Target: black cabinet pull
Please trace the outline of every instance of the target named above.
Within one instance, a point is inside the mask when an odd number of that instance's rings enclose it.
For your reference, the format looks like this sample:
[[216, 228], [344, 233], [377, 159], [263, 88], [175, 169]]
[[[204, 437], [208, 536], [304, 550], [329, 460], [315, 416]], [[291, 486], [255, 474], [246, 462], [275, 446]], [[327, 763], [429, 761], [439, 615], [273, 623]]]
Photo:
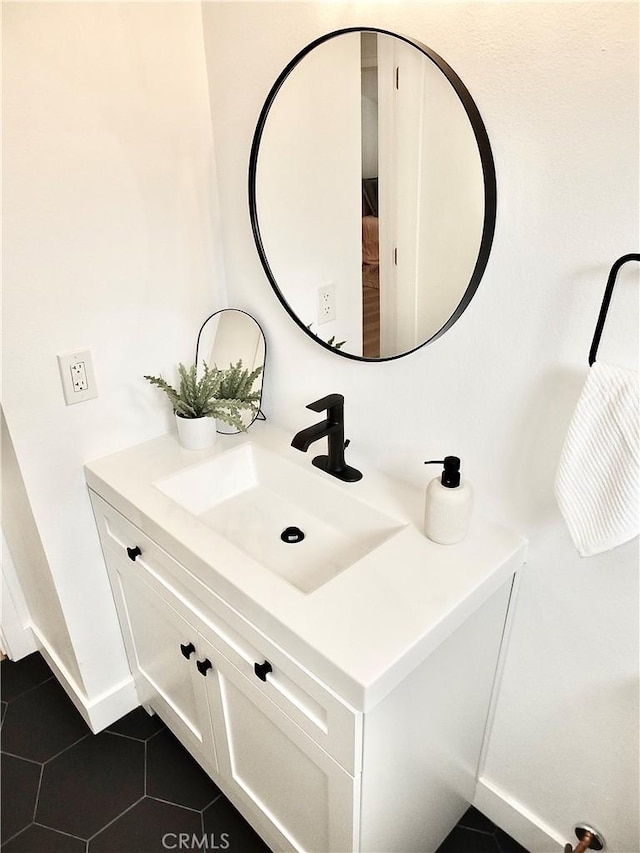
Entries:
[[268, 673], [272, 672], [272, 668], [271, 664], [267, 661], [261, 664], [254, 663], [254, 671], [258, 678], [264, 682], [266, 682], [266, 677]]
[[196, 666], [201, 675], [206, 676], [208, 671], [208, 670], [212, 668], [212, 664], [209, 659], [205, 659], [202, 661], [197, 661]]
[[195, 652], [195, 646], [190, 642], [187, 644], [180, 644], [180, 649], [182, 654], [185, 658], [189, 659], [191, 655]]
[[139, 546], [135, 546], [134, 548], [127, 547], [127, 553], [129, 557], [132, 561], [136, 560], [137, 556], [141, 555], [141, 550]]

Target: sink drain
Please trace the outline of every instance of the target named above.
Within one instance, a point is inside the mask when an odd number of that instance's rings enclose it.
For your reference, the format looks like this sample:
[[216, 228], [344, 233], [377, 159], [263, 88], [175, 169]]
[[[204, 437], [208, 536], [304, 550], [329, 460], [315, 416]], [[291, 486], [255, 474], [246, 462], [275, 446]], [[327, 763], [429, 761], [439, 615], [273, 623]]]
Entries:
[[290, 544], [301, 542], [305, 537], [304, 532], [295, 526], [290, 526], [283, 530], [280, 537], [283, 542]]

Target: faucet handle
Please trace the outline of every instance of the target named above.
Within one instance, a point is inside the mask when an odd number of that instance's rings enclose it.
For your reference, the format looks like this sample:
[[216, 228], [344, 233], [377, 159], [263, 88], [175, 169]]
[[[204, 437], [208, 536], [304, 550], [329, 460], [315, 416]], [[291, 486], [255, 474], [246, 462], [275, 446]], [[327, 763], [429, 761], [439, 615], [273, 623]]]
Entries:
[[336, 407], [340, 406], [340, 407], [344, 406], [344, 395], [335, 393], [334, 394], [330, 394], [318, 400], [307, 405], [306, 408], [316, 412], [321, 412]]

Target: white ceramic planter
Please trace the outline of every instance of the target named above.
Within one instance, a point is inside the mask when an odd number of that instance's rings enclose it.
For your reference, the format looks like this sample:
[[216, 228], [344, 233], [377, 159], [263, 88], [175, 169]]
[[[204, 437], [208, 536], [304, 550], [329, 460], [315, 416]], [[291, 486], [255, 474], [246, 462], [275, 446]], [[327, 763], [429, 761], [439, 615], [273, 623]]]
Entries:
[[183, 448], [191, 450], [200, 450], [212, 447], [215, 443], [217, 435], [216, 429], [217, 425], [216, 419], [211, 417], [206, 417], [190, 419], [175, 415], [179, 442]]

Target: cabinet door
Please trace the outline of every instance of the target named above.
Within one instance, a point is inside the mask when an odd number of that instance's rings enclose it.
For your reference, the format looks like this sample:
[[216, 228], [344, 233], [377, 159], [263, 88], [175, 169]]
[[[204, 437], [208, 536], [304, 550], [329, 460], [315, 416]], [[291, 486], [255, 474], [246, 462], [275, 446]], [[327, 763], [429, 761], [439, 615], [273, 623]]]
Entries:
[[218, 655], [216, 662], [218, 679], [216, 692], [209, 690], [211, 713], [215, 728], [225, 733], [225, 745], [218, 739], [221, 778], [225, 781], [225, 789], [250, 820], [252, 815], [259, 816], [254, 824], [259, 833], [266, 828], [265, 837], [276, 841], [279, 849], [331, 853], [357, 850], [359, 799], [359, 777], [352, 777], [298, 726], [267, 698], [261, 690], [235, 668], [225, 657]]
[[206, 665], [207, 658], [198, 633], [148, 586], [124, 567], [114, 573], [120, 590], [131, 639], [129, 653], [140, 701], [154, 709], [173, 732], [207, 770], [217, 773], [218, 763], [208, 707], [207, 687], [218, 678], [215, 669]]

